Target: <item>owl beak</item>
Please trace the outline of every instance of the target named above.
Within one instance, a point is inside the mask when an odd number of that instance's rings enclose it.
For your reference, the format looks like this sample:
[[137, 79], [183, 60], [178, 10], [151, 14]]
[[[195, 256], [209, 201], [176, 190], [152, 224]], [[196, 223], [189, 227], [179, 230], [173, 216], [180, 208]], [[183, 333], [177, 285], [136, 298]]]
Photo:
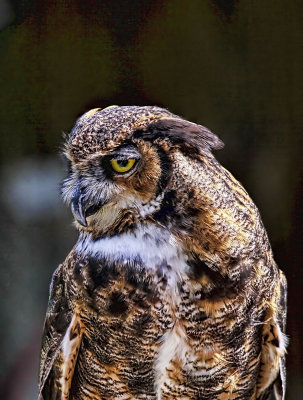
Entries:
[[76, 187], [73, 193], [71, 201], [71, 209], [75, 219], [76, 219], [78, 223], [85, 227], [87, 226], [87, 222], [85, 214], [84, 196], [81, 192], [78, 187]]

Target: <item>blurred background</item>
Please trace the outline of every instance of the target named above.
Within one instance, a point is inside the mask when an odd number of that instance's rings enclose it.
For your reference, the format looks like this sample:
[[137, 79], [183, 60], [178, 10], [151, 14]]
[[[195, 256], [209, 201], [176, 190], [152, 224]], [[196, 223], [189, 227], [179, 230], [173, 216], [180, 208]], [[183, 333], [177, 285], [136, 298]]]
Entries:
[[303, 125], [303, 3], [299, 0], [269, 0], [263, 1], [237, 0], [87, 0], [0, 0], [0, 88], [0, 124], [1, 130], [0, 153], [1, 204], [0, 245], [1, 268], [0, 277], [1, 302], [0, 319], [0, 370], [1, 400], [33, 400], [37, 394], [38, 355], [51, 275], [58, 263], [63, 261], [76, 239], [70, 211], [63, 206], [59, 196], [59, 184], [65, 173], [59, 156], [63, 133], [68, 133], [79, 115], [91, 108], [112, 105], [160, 105], [190, 120], [203, 124], [220, 136], [225, 143], [225, 148], [216, 153], [219, 160], [244, 184], [259, 208], [273, 247], [277, 263], [285, 271], [289, 284], [289, 303], [288, 332], [290, 339], [288, 355], [288, 400], [303, 398], [303, 298], [302, 238], [303, 229], [302, 129]]

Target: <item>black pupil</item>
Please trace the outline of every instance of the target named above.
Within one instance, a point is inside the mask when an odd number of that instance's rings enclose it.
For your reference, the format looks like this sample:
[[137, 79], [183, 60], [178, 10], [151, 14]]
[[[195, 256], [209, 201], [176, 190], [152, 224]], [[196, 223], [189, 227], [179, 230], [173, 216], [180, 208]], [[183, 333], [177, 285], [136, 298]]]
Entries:
[[129, 161], [128, 159], [123, 159], [125, 160], [117, 160], [117, 164], [122, 167], [126, 167], [128, 165]]

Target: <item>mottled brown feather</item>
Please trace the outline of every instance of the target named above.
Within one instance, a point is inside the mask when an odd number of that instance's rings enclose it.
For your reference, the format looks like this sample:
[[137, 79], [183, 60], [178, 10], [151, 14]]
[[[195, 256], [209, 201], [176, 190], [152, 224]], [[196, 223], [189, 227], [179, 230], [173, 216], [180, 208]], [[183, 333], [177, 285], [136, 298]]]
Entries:
[[[203, 126], [186, 121], [180, 117], [158, 107], [115, 107], [95, 109], [83, 115], [76, 123], [66, 143], [65, 153], [72, 163], [72, 170], [62, 186], [64, 201], [72, 203], [80, 235], [77, 244], [54, 274], [41, 352], [40, 399], [183, 400], [236, 400], [269, 399], [272, 392], [277, 400], [285, 399], [285, 357], [287, 341], [285, 336], [286, 306], [286, 279], [275, 263], [269, 241], [256, 206], [238, 181], [216, 161], [210, 150], [222, 147], [220, 139]], [[134, 169], [124, 174], [115, 173], [109, 164], [112, 157], [127, 159], [127, 154], [137, 157]]]

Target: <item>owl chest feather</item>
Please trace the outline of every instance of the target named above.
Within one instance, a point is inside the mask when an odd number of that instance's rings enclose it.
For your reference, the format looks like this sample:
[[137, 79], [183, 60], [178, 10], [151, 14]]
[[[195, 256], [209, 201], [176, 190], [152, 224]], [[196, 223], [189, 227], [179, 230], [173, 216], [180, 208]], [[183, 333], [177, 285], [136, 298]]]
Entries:
[[[74, 266], [69, 281], [71, 297], [76, 298], [81, 310], [81, 319], [85, 327], [83, 338], [83, 350], [79, 354], [79, 367], [98, 377], [105, 398], [114, 398], [112, 393], [128, 393], [124, 399], [154, 399], [193, 398], [199, 394], [203, 385], [214, 387], [229, 377], [226, 385], [234, 385], [233, 367], [229, 373], [229, 361], [224, 357], [232, 349], [227, 349], [223, 342], [228, 341], [234, 327], [241, 329], [237, 324], [235, 314], [227, 318], [231, 326], [230, 332], [222, 332], [226, 321], [226, 315], [211, 320], [201, 305], [201, 284], [190, 279], [190, 266], [182, 246], [168, 230], [143, 228], [133, 233], [93, 241], [87, 238], [80, 238], [76, 248], [76, 254], [81, 254]], [[76, 371], [73, 383], [86, 378]], [[112, 385], [108, 386], [108, 376], [112, 377]], [[244, 338], [240, 331], [238, 343]], [[90, 377], [87, 373], [88, 384]]]

